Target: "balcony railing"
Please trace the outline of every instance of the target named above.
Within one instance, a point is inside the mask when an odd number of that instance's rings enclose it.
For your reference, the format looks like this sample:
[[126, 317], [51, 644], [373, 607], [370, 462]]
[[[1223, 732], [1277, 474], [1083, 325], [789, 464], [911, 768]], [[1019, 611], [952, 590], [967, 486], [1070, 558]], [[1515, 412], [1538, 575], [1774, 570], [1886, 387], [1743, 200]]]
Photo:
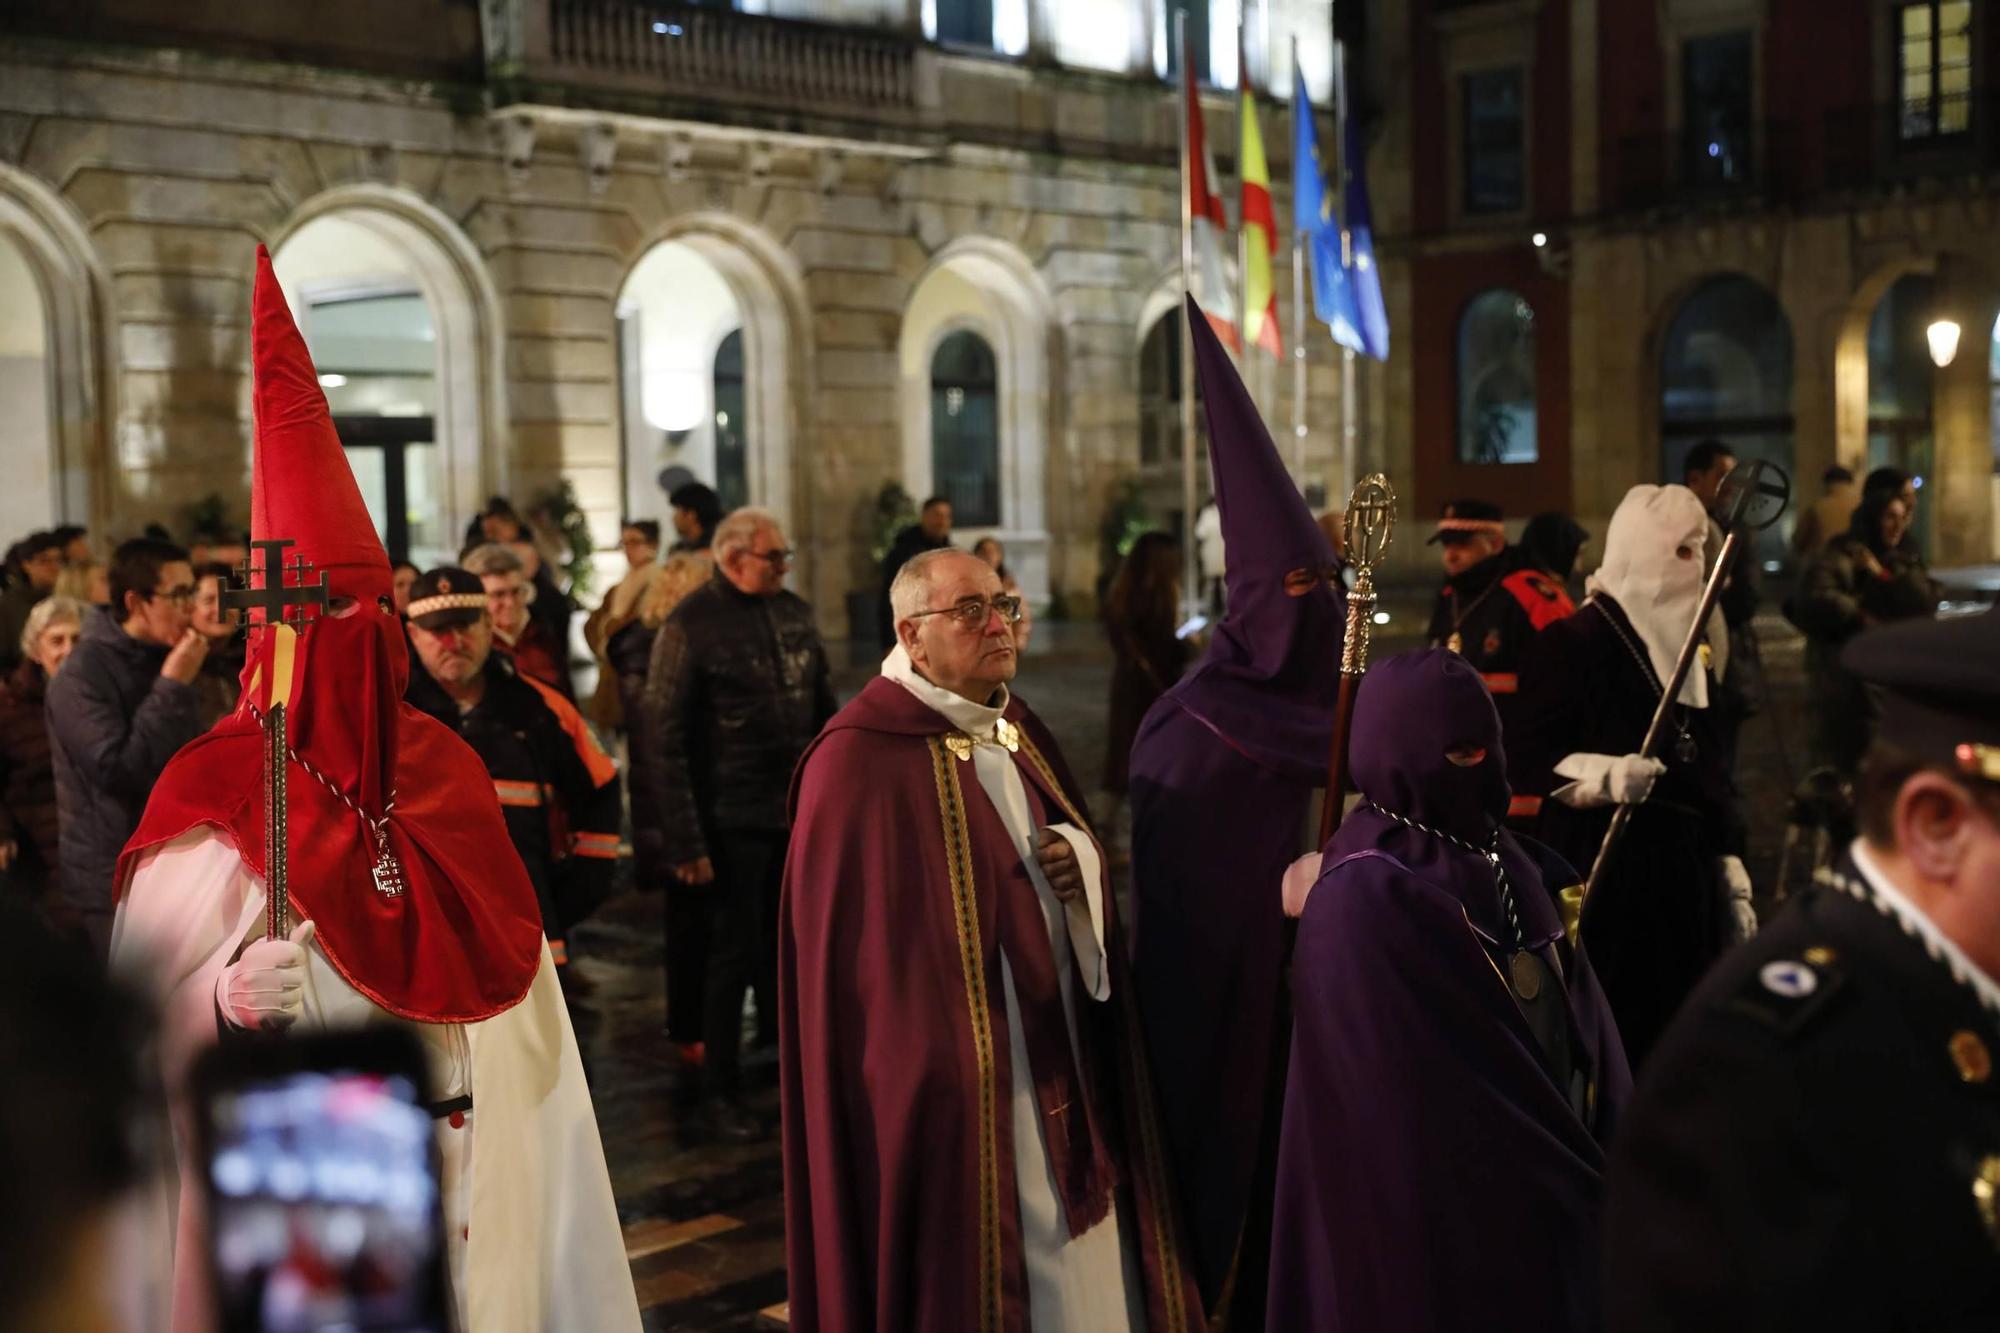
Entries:
[[518, 74], [535, 83], [706, 104], [744, 104], [812, 115], [897, 121], [912, 118], [921, 104], [916, 40], [893, 32], [744, 15], [724, 10], [629, 0], [524, 0], [546, 5], [546, 27], [541, 33], [529, 28], [518, 52]]

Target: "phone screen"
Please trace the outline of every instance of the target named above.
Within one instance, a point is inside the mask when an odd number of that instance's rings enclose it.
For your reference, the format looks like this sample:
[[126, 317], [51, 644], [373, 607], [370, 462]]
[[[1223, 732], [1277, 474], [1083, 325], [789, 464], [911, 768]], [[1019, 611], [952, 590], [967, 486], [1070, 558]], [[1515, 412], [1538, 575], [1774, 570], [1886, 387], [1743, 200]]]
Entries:
[[411, 1073], [330, 1063], [323, 1067], [241, 1071], [209, 1088], [206, 1100], [209, 1219], [219, 1328], [274, 1333], [333, 1329], [449, 1333], [441, 1253], [442, 1225], [432, 1119]]

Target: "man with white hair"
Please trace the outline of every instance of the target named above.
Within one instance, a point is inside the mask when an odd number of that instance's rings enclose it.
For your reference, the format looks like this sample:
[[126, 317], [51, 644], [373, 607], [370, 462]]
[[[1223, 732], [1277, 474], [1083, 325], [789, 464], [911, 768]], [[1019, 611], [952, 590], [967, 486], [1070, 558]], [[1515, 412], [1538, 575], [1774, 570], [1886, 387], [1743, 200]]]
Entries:
[[656, 636], [633, 757], [641, 773], [634, 790], [653, 792], [668, 866], [680, 885], [693, 889], [708, 886], [712, 919], [703, 1026], [704, 1107], [709, 1127], [718, 1137], [745, 1142], [765, 1132], [737, 1100], [743, 992], [755, 989], [760, 1031], [775, 1035], [775, 946], [771, 934], [787, 847], [786, 792], [798, 758], [836, 708], [826, 653], [809, 604], [783, 587], [792, 554], [776, 517], [765, 509], [741, 508], [728, 515], [713, 532], [716, 575], [677, 605]]
[[990, 564], [964, 551], [919, 553], [900, 569], [889, 590], [898, 641], [875, 680], [830, 722], [801, 761], [792, 799], [794, 838], [780, 926], [781, 1066], [790, 1305], [793, 1327], [823, 1330], [1025, 1328], [1043, 1332], [1201, 1328], [1201, 1302], [1172, 1212], [1159, 1128], [1112, 898], [1075, 782], [1041, 721], [1007, 690], [1018, 661], [1011, 630], [1022, 609]]

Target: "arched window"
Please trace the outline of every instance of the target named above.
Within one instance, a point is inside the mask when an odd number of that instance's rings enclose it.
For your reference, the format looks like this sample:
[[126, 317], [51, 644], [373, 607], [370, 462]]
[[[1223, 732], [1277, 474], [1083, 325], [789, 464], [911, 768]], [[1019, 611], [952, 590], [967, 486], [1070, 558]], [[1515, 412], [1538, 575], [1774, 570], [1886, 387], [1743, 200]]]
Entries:
[[999, 446], [996, 360], [990, 344], [976, 333], [962, 331], [949, 334], [938, 344], [931, 361], [931, 408], [933, 483], [938, 493], [952, 501], [954, 523], [962, 527], [996, 526], [1000, 521]]
[[0, 492], [0, 531], [16, 534], [50, 526], [55, 520], [57, 436], [49, 399], [48, 327], [44, 302], [26, 252], [0, 228], [0, 402], [7, 404], [9, 481]]
[[714, 360], [712, 401], [714, 406], [716, 491], [725, 512], [749, 504], [743, 332], [739, 327], [725, 336], [717, 349]]
[[1457, 348], [1458, 462], [1476, 464], [1535, 463], [1539, 457], [1536, 412], [1536, 372], [1534, 311], [1525, 298], [1513, 290], [1496, 288], [1480, 293], [1469, 302], [1458, 324]]
[[[1683, 301], [1668, 325], [1662, 352], [1661, 481], [1683, 482], [1683, 463], [1690, 448], [1712, 437], [1728, 445], [1740, 463], [1758, 459], [1774, 463], [1790, 475], [1793, 469], [1793, 344], [1789, 323], [1772, 292], [1742, 275], [1723, 275], [1706, 280]], [[1765, 561], [1783, 559], [1790, 521], [1766, 529], [1759, 542]]]
[[[1868, 383], [1868, 467], [1895, 466], [1919, 479], [1919, 485], [1932, 474], [1936, 455], [1933, 419], [1934, 365], [1929, 355], [1926, 328], [1933, 316], [1936, 282], [1932, 275], [1915, 273], [1902, 276], [1883, 295], [1872, 314], [1867, 337]], [[1918, 504], [1912, 531], [1919, 545], [1928, 549], [1933, 505]]]

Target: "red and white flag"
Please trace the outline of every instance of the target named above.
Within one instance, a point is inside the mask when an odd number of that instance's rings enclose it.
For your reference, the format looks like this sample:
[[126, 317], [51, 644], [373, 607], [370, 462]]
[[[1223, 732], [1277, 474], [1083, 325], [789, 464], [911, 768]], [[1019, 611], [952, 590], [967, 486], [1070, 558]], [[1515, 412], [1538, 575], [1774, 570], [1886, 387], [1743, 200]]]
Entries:
[[1228, 223], [1221, 196], [1216, 191], [1217, 174], [1208, 147], [1204, 122], [1194, 82], [1184, 71], [1183, 82], [1186, 119], [1185, 129], [1192, 228], [1192, 266], [1186, 278], [1191, 292], [1223, 342], [1240, 355], [1242, 348], [1239, 330], [1233, 318], [1238, 306], [1232, 295], [1225, 260]]

